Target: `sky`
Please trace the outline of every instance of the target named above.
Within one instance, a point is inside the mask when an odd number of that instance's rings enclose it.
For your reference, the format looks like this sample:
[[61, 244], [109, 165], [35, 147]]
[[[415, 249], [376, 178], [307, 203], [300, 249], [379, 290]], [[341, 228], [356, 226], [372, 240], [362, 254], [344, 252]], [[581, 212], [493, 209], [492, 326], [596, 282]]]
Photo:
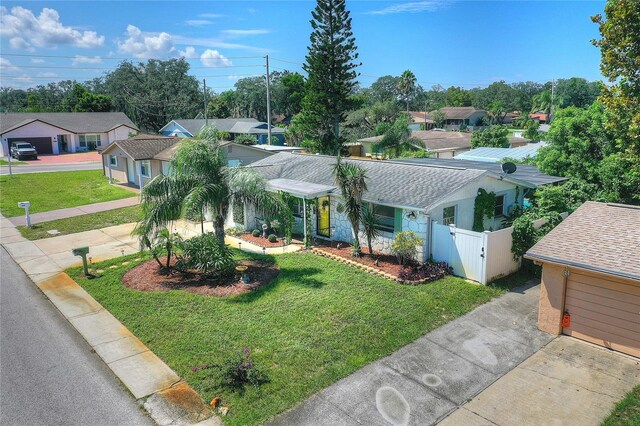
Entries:
[[[129, 1], [2, 1], [0, 8], [0, 85], [23, 88], [67, 79], [88, 80], [103, 75], [123, 60], [165, 59], [183, 56], [189, 59], [192, 74], [203, 80], [217, 93], [233, 87], [238, 78], [264, 74], [265, 55], [269, 55], [272, 70], [302, 71], [311, 29], [309, 21], [316, 1]], [[399, 75], [406, 69], [412, 70], [424, 88], [437, 84], [444, 86], [481, 87], [501, 79], [507, 82], [528, 81], [545, 82], [555, 78], [583, 77], [589, 80], [602, 80], [599, 68], [600, 53], [589, 41], [600, 36], [589, 16], [603, 12], [605, 1], [470, 1], [448, 0], [411, 1], [379, 1], [347, 0], [359, 55], [359, 83], [365, 88], [382, 75]]]

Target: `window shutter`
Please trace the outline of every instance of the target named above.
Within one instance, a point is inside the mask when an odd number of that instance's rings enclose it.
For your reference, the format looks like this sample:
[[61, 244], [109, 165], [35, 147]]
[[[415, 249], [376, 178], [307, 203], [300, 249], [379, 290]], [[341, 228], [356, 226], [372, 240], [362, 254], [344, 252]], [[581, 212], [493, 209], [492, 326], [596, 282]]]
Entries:
[[395, 208], [394, 233], [397, 233], [402, 232], [403, 210], [400, 208]]

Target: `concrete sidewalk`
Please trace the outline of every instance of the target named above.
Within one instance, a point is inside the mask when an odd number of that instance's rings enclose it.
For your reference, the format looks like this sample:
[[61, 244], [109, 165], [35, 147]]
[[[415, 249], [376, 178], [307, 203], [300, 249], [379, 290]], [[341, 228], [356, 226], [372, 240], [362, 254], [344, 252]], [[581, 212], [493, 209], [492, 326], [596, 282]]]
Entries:
[[270, 425], [382, 425], [426, 425], [438, 422], [554, 339], [551, 335], [539, 331], [536, 326], [539, 286], [532, 283], [481, 306], [469, 313], [431, 332], [387, 357], [374, 362], [311, 397], [300, 405], [276, 418]]
[[[88, 214], [112, 210], [136, 205], [140, 203], [140, 197], [131, 197], [110, 201], [74, 207], [55, 210], [39, 213], [35, 213], [31, 214], [31, 223], [34, 224], [60, 219], [80, 216]], [[25, 216], [16, 216], [8, 219], [14, 226], [25, 225]]]
[[[196, 392], [141, 342], [124, 326], [63, 271], [67, 268], [81, 264], [80, 258], [72, 255], [71, 251], [73, 247], [90, 246], [91, 261], [96, 262], [138, 252], [138, 240], [130, 235], [135, 224], [128, 224], [35, 241], [25, 240], [9, 220], [0, 216], [0, 242], [15, 261], [84, 338], [159, 425], [185, 425], [205, 421], [207, 425], [222, 425], [220, 419], [212, 415], [211, 411]], [[199, 226], [180, 221], [174, 229], [183, 236], [188, 237], [199, 233]]]

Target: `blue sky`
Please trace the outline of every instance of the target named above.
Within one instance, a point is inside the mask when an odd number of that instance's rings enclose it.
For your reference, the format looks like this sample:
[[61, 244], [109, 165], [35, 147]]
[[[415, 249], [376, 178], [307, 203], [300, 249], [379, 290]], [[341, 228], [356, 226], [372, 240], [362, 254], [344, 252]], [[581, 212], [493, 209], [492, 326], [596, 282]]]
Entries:
[[[3, 1], [0, 10], [0, 82], [2, 86], [26, 87], [66, 79], [84, 80], [99, 76], [123, 59], [165, 58], [187, 56], [193, 68], [192, 74], [205, 79], [217, 92], [232, 87], [238, 78], [264, 73], [264, 55], [269, 54], [273, 69], [301, 70], [311, 29], [309, 20], [315, 1], [208, 1], [186, 2], [164, 1], [79, 1], [21, 2]], [[597, 26], [590, 21], [590, 16], [603, 11], [604, 1], [469, 1], [437, 0], [404, 2], [403, 1], [348, 1], [362, 65], [359, 69], [361, 85], [368, 86], [378, 77], [386, 74], [397, 75], [410, 68], [425, 89], [433, 85], [485, 86], [495, 80], [516, 81], [540, 81], [577, 76], [593, 80], [602, 78], [599, 69], [599, 52], [589, 41], [598, 36]]]

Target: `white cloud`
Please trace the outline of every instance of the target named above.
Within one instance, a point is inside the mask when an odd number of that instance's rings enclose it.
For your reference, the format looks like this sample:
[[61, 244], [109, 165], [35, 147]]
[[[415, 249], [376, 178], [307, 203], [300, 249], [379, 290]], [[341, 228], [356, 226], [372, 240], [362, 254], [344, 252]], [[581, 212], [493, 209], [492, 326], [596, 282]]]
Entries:
[[231, 60], [230, 60], [216, 50], [208, 49], [204, 51], [200, 57], [202, 63], [206, 66], [216, 67], [231, 66], [232, 64]]
[[263, 53], [268, 53], [272, 51], [271, 49], [247, 45], [243, 44], [226, 42], [216, 38], [206, 38], [188, 37], [176, 35], [172, 37], [176, 44], [201, 46], [206, 48], [219, 49], [235, 49], [248, 50]]
[[44, 73], [40, 73], [36, 76], [41, 77], [50, 78], [54, 78], [58, 77], [58, 74], [51, 72], [42, 72]]
[[92, 56], [94, 57], [88, 56], [77, 55], [72, 59], [72, 63], [73, 65], [84, 64], [97, 64], [102, 63], [102, 58], [99, 56]]
[[259, 35], [268, 34], [272, 32], [270, 30], [262, 29], [255, 29], [243, 30], [235, 29], [232, 29], [228, 30], [222, 30], [221, 33], [231, 36], [242, 36]]
[[192, 19], [194, 20], [189, 20], [185, 21], [185, 24], [190, 26], [194, 26], [196, 27], [209, 25], [213, 24], [213, 22], [209, 20], [203, 19]]
[[4, 58], [0, 58], [0, 68], [4, 71], [18, 71], [20, 68], [12, 64], [10, 60]]
[[174, 56], [178, 53], [174, 45], [174, 41], [171, 35], [165, 32], [157, 33], [144, 33], [137, 27], [133, 25], [128, 25], [126, 32], [127, 39], [123, 41], [117, 41], [118, 51], [130, 54], [137, 58], [164, 58]]
[[197, 55], [194, 47], [193, 46], [189, 46], [184, 49], [186, 50], [180, 50], [179, 52], [179, 56], [186, 58], [197, 58]]
[[432, 12], [443, 8], [449, 5], [452, 1], [438, 0], [431, 0], [429, 1], [421, 1], [400, 3], [381, 9], [367, 12], [367, 14], [382, 15], [404, 13]]
[[38, 64], [45, 63], [45, 60], [43, 59], [37, 59], [33, 58], [29, 61], [34, 64]]
[[32, 49], [38, 47], [55, 47], [61, 45], [70, 45], [82, 48], [95, 48], [103, 45], [105, 38], [92, 31], [81, 31], [69, 26], [64, 26], [60, 21], [60, 16], [56, 10], [44, 7], [37, 18], [29, 9], [17, 6], [9, 9], [0, 6], [0, 35], [8, 37], [10, 46], [15, 49]]
[[198, 15], [198, 17], [202, 18], [211, 19], [220, 18], [224, 16], [224, 15], [213, 13], [203, 13]]

